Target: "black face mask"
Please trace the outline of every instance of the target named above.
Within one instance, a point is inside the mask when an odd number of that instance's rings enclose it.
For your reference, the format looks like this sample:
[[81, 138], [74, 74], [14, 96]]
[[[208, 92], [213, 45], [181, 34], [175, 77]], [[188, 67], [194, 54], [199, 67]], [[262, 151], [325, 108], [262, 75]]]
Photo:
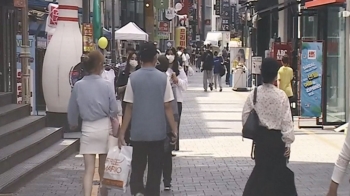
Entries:
[[111, 67], [110, 66], [106, 66], [105, 69], [107, 71], [111, 70]]

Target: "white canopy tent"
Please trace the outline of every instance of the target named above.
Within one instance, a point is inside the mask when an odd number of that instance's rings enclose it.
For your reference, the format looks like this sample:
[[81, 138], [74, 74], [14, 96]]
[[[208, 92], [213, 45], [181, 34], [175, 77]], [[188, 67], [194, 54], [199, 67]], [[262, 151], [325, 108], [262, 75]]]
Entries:
[[115, 32], [115, 39], [118, 40], [127, 40], [144, 41], [148, 41], [148, 34], [146, 33], [142, 30], [133, 22], [130, 22]]
[[218, 47], [218, 42], [221, 41], [222, 41], [222, 33], [220, 32], [208, 32], [206, 37], [206, 41], [205, 39], [204, 44], [212, 44], [210, 45]]

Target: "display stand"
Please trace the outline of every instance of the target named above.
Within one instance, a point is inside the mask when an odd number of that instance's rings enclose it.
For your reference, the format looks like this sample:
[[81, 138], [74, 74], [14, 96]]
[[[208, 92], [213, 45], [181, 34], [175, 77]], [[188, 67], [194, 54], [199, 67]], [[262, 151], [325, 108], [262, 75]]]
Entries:
[[233, 86], [232, 90], [234, 91], [238, 91], [243, 92], [248, 91], [247, 84], [247, 71], [243, 66], [242, 68], [238, 68], [233, 71]]
[[234, 91], [238, 91], [243, 92], [251, 90], [251, 88], [249, 88], [248, 81], [249, 74], [251, 71], [251, 48], [239, 47], [230, 47], [230, 53], [231, 75], [232, 77], [231, 82], [232, 90]]

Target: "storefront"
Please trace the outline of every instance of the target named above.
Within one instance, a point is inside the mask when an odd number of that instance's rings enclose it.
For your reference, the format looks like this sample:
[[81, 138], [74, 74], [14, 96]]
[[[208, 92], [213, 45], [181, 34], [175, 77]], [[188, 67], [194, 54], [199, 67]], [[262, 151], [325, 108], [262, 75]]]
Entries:
[[0, 3], [0, 92], [14, 92], [14, 103], [16, 99], [16, 62], [17, 58], [16, 51], [16, 36], [18, 28], [18, 13], [17, 9], [13, 7], [13, 0], [2, 0]]
[[343, 124], [346, 120], [346, 71], [345, 41], [345, 19], [339, 16], [340, 12], [345, 10], [345, 0], [315, 0], [306, 3], [307, 9], [303, 10], [301, 20], [301, 38], [304, 40], [308, 40], [323, 41], [323, 51], [324, 55], [323, 64], [323, 79], [322, 84], [323, 88], [322, 97], [322, 117], [320, 120], [323, 125], [338, 125]]

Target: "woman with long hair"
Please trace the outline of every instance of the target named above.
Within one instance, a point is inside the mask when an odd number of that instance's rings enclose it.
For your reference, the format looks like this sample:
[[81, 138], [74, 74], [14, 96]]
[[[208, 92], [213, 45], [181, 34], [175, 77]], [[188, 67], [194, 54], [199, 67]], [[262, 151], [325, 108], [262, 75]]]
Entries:
[[290, 106], [288, 98], [284, 92], [272, 84], [276, 81], [279, 67], [279, 63], [274, 58], [267, 58], [262, 61], [261, 69], [261, 73], [263, 80], [263, 84], [255, 89], [248, 97], [244, 105], [242, 113], [242, 120], [243, 126], [247, 121], [249, 115], [254, 109], [260, 121], [254, 136], [254, 141], [252, 151], [252, 155], [254, 155], [255, 165], [243, 192], [243, 196], [297, 196], [294, 178], [294, 174], [287, 166], [288, 159], [290, 155], [290, 148], [295, 139], [294, 132], [294, 124], [292, 120]]
[[[174, 149], [174, 145], [172, 145], [170, 140], [171, 138], [171, 128], [168, 122], [167, 127], [167, 134], [168, 136], [165, 142], [165, 147], [163, 163], [163, 176], [164, 190], [166, 191], [170, 191], [171, 187], [172, 175], [172, 166], [173, 168], [172, 159], [172, 150]], [[161, 55], [157, 58], [159, 63], [156, 67], [159, 71], [166, 73], [169, 67], [169, 61], [166, 57], [165, 55]], [[179, 118], [176, 96], [176, 86], [172, 86], [173, 96], [174, 94], [174, 99], [171, 103], [173, 110], [174, 118], [177, 123]], [[168, 79], [171, 80], [171, 79], [168, 75]]]
[[170, 77], [172, 86], [175, 86], [176, 93], [176, 97], [178, 106], [179, 119], [178, 124], [178, 135], [177, 140], [174, 151], [179, 151], [179, 127], [181, 118], [182, 108], [183, 96], [183, 92], [187, 90], [188, 84], [188, 79], [183, 67], [179, 66], [179, 60], [180, 57], [178, 56], [175, 48], [171, 48], [173, 49], [168, 49], [166, 52], [166, 56], [169, 61], [169, 67], [166, 73]]
[[[120, 72], [118, 79], [115, 86], [116, 86], [116, 88], [118, 96], [118, 100], [123, 100], [126, 88], [127, 83], [129, 78], [129, 75], [133, 72], [139, 69], [141, 66], [136, 53], [134, 52], [130, 52], [127, 58], [125, 69]], [[129, 127], [126, 133], [125, 139], [128, 144], [130, 143], [130, 127]], [[124, 115], [126, 104], [125, 102], [122, 102], [122, 111], [123, 115]]]
[[110, 118], [116, 118], [118, 114], [118, 110], [117, 101], [115, 97], [115, 92], [112, 83], [102, 78], [101, 74], [104, 68], [103, 65], [104, 57], [100, 51], [92, 51], [84, 59], [83, 63], [84, 69], [87, 73], [80, 81], [76, 82], [73, 88], [69, 102], [68, 109], [68, 121], [72, 131], [78, 127], [78, 120], [80, 116], [82, 120], [82, 135], [80, 141], [80, 154], [83, 154], [85, 168], [83, 182], [84, 192], [84, 196], [91, 196], [93, 179], [95, 168], [95, 161], [96, 155], [99, 155], [99, 174], [100, 178], [103, 178], [105, 162], [108, 149], [108, 139], [109, 135], [112, 130], [112, 127]]

